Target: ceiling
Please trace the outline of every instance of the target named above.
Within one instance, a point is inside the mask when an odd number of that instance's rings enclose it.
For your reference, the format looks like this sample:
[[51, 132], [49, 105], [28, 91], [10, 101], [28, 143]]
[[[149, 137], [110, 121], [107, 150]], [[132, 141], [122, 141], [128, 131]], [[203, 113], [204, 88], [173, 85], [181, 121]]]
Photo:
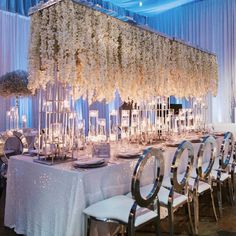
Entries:
[[[127, 15], [131, 15], [136, 14], [146, 16], [151, 16], [180, 6], [186, 4], [198, 1], [200, 0], [86, 0], [100, 5], [105, 8], [110, 9], [119, 13]], [[23, 15], [28, 15], [28, 10], [30, 7], [35, 5], [42, 0], [0, 0], [0, 9], [16, 13]], [[45, 2], [49, 0], [43, 0]]]
[[117, 6], [126, 10], [130, 12], [146, 16], [149, 16], [161, 13], [162, 12], [178, 7], [182, 5], [198, 1], [199, 0], [99, 0], [104, 3], [102, 5], [106, 4], [111, 6], [112, 5]]

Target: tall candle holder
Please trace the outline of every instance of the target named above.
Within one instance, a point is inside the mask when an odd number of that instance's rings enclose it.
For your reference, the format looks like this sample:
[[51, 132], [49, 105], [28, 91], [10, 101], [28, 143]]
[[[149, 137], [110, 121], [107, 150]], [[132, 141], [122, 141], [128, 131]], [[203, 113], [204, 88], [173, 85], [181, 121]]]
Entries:
[[98, 110], [90, 110], [89, 113], [89, 130], [88, 139], [93, 142], [96, 141], [97, 141], [98, 129]]
[[112, 110], [109, 115], [109, 137], [110, 141], [117, 141], [118, 139], [118, 111], [116, 110]]
[[45, 90], [41, 89], [39, 91], [39, 123], [38, 152], [38, 159], [42, 159], [41, 155], [45, 156], [43, 157], [52, 161], [52, 163], [58, 160], [73, 159], [74, 133], [75, 135], [75, 121], [76, 115], [74, 107], [74, 103], [73, 98], [71, 94], [71, 89], [69, 85], [60, 83], [61, 82], [56, 81], [55, 84], [48, 83]]
[[193, 111], [190, 107], [188, 110], [187, 108], [187, 129], [191, 131], [192, 129], [193, 131], [194, 125], [194, 120]]
[[122, 110], [121, 113], [121, 138], [127, 138], [129, 137], [130, 119], [130, 110]]
[[27, 127], [27, 116], [26, 115], [22, 115], [21, 122], [22, 120], [22, 129], [28, 128]]
[[106, 141], [106, 119], [100, 118], [98, 120], [98, 141]]
[[131, 112], [131, 133], [132, 135], [136, 135], [138, 133], [139, 125], [139, 110], [135, 109], [134, 108]]
[[18, 122], [19, 120], [18, 108], [15, 106], [13, 107], [12, 107], [7, 111], [6, 116], [6, 125], [9, 131], [10, 130], [18, 130], [19, 128]]
[[193, 113], [194, 129], [197, 131], [201, 131], [205, 129], [206, 119], [206, 111], [207, 107], [206, 104], [206, 99], [203, 97], [199, 98], [196, 98], [193, 102]]

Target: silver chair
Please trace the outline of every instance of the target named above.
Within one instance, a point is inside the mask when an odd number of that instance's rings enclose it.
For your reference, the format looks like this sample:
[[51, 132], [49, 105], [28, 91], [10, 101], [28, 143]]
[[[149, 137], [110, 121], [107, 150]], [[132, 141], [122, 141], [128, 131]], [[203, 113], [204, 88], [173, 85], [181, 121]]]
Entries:
[[[211, 202], [215, 219], [217, 222], [218, 220], [214, 200], [213, 191], [210, 174], [217, 154], [217, 147], [216, 140], [211, 136], [208, 136], [204, 137], [200, 145], [197, 156], [197, 163], [196, 168], [194, 173], [194, 170], [189, 181], [189, 185], [192, 193], [193, 194], [194, 216], [194, 226], [195, 234], [198, 235], [199, 229], [199, 196], [200, 196], [210, 191], [211, 198]], [[210, 158], [208, 162], [203, 162], [203, 158], [205, 150], [206, 152], [207, 145], [210, 145]]]
[[[135, 167], [133, 174], [131, 187], [132, 199], [127, 196], [121, 195], [115, 196], [96, 203], [91, 205], [84, 210], [84, 214], [88, 217], [88, 227], [87, 234], [90, 235], [90, 224], [91, 220], [106, 222], [114, 222], [123, 226], [127, 229], [128, 236], [132, 236], [135, 235], [135, 231], [140, 228], [147, 223], [152, 221], [155, 225], [156, 229], [156, 235], [159, 235], [160, 209], [159, 201], [157, 197], [160, 187], [162, 183], [164, 170], [164, 163], [162, 151], [158, 149], [151, 148], [144, 151], [143, 155], [139, 159]], [[150, 157], [155, 157], [156, 165], [156, 173], [154, 183], [152, 188], [150, 192], [144, 198], [140, 190], [140, 180], [144, 167]]]
[[[193, 147], [191, 143], [187, 141], [183, 141], [183, 142], [179, 144], [173, 158], [171, 169], [171, 173], [169, 177], [164, 178], [163, 183], [158, 194], [158, 197], [160, 202], [160, 206], [166, 208], [168, 211], [169, 228], [169, 232], [170, 236], [174, 236], [174, 212], [180, 208], [186, 205], [186, 214], [188, 215], [188, 219], [191, 233], [193, 233], [194, 229], [192, 219], [190, 206], [191, 200], [191, 196], [189, 191], [188, 182], [190, 175], [194, 159], [194, 152]], [[188, 152], [188, 161], [186, 169], [184, 174], [178, 175], [178, 168], [180, 163], [180, 159], [182, 155], [185, 150], [189, 151]], [[147, 194], [154, 185], [151, 184], [141, 187], [141, 191], [143, 195]], [[181, 181], [178, 181], [178, 177], [182, 177]], [[130, 197], [130, 194], [126, 195]]]
[[[168, 209], [168, 215], [169, 221], [170, 235], [173, 236], [174, 234], [174, 212], [185, 205], [186, 209], [186, 213], [188, 214], [188, 219], [190, 227], [190, 231], [193, 235], [194, 230], [191, 213], [190, 203], [191, 201], [191, 197], [189, 193], [189, 189], [188, 182], [192, 168], [194, 159], [194, 152], [193, 145], [188, 141], [184, 141], [179, 144], [173, 158], [171, 169], [170, 180], [171, 185], [168, 184], [168, 181], [164, 181], [162, 186], [165, 192], [161, 198], [161, 189], [159, 193], [160, 205]], [[180, 163], [180, 159], [182, 155], [185, 150], [189, 151], [188, 152], [188, 161], [186, 169], [184, 173], [179, 176], [178, 172], [178, 168]], [[168, 189], [168, 200], [166, 203], [166, 194]], [[178, 180], [179, 177], [181, 177], [181, 181]]]
[[[233, 147], [234, 143], [233, 134], [230, 132], [226, 132], [224, 136], [223, 142], [222, 142], [219, 155], [215, 162], [215, 164], [211, 173], [212, 178], [213, 182], [217, 187], [217, 197], [220, 216], [221, 218], [223, 209], [222, 206], [222, 186], [225, 184], [229, 185], [228, 186], [228, 192], [229, 192], [228, 196], [231, 203], [233, 206], [233, 189], [232, 185], [231, 174], [229, 170], [230, 166], [229, 164], [233, 154]], [[226, 157], [225, 155], [226, 149], [227, 149]]]
[[[1, 197], [3, 192], [6, 184], [7, 173], [8, 161], [9, 157], [16, 154], [21, 153], [23, 153], [28, 150], [27, 147], [28, 147], [26, 139], [21, 133], [14, 131], [7, 131], [5, 132], [0, 134], [0, 199]], [[8, 140], [12, 138], [18, 138], [16, 139], [20, 142], [21, 150], [6, 150], [6, 145]]]
[[235, 194], [236, 190], [235, 192], [236, 186], [235, 187], [236, 181], [235, 182], [236, 169], [236, 142], [234, 142], [233, 153], [233, 154], [229, 163], [230, 167], [230, 171], [232, 186], [233, 198], [233, 202], [235, 205]]
[[[28, 146], [27, 141], [23, 134], [17, 131], [7, 131], [1, 134], [0, 135], [0, 174], [1, 178], [6, 178], [7, 176], [8, 159], [13, 155], [22, 154], [26, 153], [28, 150]], [[6, 147], [7, 141], [12, 138], [16, 138], [20, 144], [20, 147], [15, 150], [7, 150]]]
[[[7, 164], [10, 156], [18, 154], [23, 154], [27, 152], [28, 150], [28, 144], [26, 139], [24, 135], [21, 133], [17, 131], [7, 131], [1, 134], [0, 135], [0, 158], [3, 163]], [[6, 149], [6, 145], [9, 139], [11, 139], [12, 138], [16, 138], [20, 145], [20, 147], [15, 148], [17, 149], [8, 150]]]

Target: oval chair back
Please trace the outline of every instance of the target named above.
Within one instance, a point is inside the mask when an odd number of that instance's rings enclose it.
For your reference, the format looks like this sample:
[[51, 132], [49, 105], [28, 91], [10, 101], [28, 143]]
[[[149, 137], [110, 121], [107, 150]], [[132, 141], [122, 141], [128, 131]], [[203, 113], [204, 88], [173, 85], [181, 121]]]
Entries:
[[[233, 153], [233, 149], [234, 141], [233, 134], [231, 132], [227, 132], [224, 134], [224, 138], [221, 145], [219, 156], [219, 166], [221, 170], [225, 170], [227, 168]], [[225, 158], [226, 147], [228, 146], [227, 154]]]
[[[195, 234], [198, 235], [199, 229], [199, 195], [203, 195], [206, 191], [210, 191], [211, 201], [213, 211], [216, 222], [218, 219], [214, 202], [213, 191], [211, 185], [211, 180], [210, 176], [214, 163], [217, 153], [217, 144], [215, 139], [211, 136], [207, 136], [203, 138], [198, 150], [197, 156], [196, 173], [196, 177], [191, 177], [195, 180], [194, 181], [192, 188], [193, 195], [194, 211], [194, 222]], [[210, 145], [210, 159], [206, 162], [203, 164], [204, 152], [208, 151], [209, 149], [207, 149]]]
[[[151, 148], [147, 148], [140, 157], [134, 169], [131, 186], [131, 191], [132, 197], [135, 201], [130, 211], [129, 218], [129, 224], [133, 225], [135, 220], [135, 218], [137, 211], [137, 206], [145, 208], [149, 208], [150, 207], [154, 205], [152, 205], [157, 199], [156, 203], [157, 205], [156, 207], [158, 215], [159, 218], [160, 216], [160, 208], [158, 198], [158, 193], [162, 183], [164, 172], [164, 161], [163, 154], [161, 149]], [[153, 187], [150, 192], [146, 196], [142, 196], [140, 189], [140, 182], [143, 171], [145, 166], [147, 162], [151, 157], [154, 157], [154, 164], [156, 169], [156, 173], [154, 177], [154, 182]]]
[[233, 153], [232, 161], [231, 165], [231, 169], [230, 170], [232, 182], [233, 194], [233, 200], [235, 203], [235, 175], [236, 159], [236, 142], [234, 142]]
[[20, 141], [21, 145], [21, 154], [23, 154], [29, 151], [29, 148], [27, 140], [24, 134], [20, 132], [16, 131], [13, 131], [13, 135]]
[[[184, 141], [180, 143], [174, 155], [171, 168], [171, 184], [176, 192], [181, 194], [185, 194], [187, 190], [188, 179], [190, 176], [191, 171], [192, 169], [194, 158], [194, 149], [192, 144], [188, 141]], [[188, 154], [188, 161], [186, 169], [184, 174], [181, 180], [179, 182], [178, 177], [178, 168], [182, 157], [185, 150], [187, 150]]]
[[20, 143], [20, 150], [18, 150], [16, 151], [20, 154], [22, 154], [28, 151], [28, 144], [26, 139], [24, 135], [21, 133], [17, 131], [7, 131], [0, 135], [0, 157], [2, 162], [6, 164], [8, 163], [8, 161], [9, 155], [7, 155], [6, 150], [6, 145], [7, 141], [11, 138], [17, 138], [17, 139]]
[[[233, 194], [232, 183], [233, 182], [230, 177], [230, 172], [228, 168], [230, 163], [231, 157], [233, 157], [234, 141], [233, 134], [230, 132], [226, 132], [220, 148], [219, 159], [219, 166], [217, 170], [216, 171], [216, 177], [214, 177], [217, 184], [217, 195], [219, 210], [220, 216], [221, 218], [223, 213], [222, 202], [222, 184], [227, 181], [229, 196], [229, 198], [231, 202], [232, 205], [234, 200]], [[225, 176], [227, 177], [222, 177]]]
[[[200, 180], [206, 181], [210, 174], [217, 154], [217, 144], [215, 138], [214, 138], [211, 136], [207, 136], [205, 137], [204, 137], [201, 144], [200, 145], [197, 156], [197, 169], [196, 167], [197, 176], [198, 176]], [[210, 158], [207, 166], [203, 172], [203, 158], [204, 152], [207, 147], [207, 145], [210, 145]]]

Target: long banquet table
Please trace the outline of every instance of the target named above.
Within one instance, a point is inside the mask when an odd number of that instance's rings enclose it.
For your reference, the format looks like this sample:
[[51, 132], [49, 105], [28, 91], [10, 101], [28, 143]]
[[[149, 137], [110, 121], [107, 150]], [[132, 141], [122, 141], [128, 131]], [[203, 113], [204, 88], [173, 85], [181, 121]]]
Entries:
[[[15, 232], [29, 236], [50, 236], [54, 235], [61, 236], [81, 236], [85, 235], [86, 224], [83, 210], [91, 204], [118, 194], [125, 194], [130, 191], [131, 181], [133, 170], [137, 160], [119, 160], [108, 164], [108, 166], [87, 170], [73, 169], [71, 163], [67, 163], [51, 166], [44, 165], [33, 162], [33, 157], [24, 155], [19, 155], [10, 158], [8, 169], [5, 214], [5, 225], [16, 230]], [[164, 153], [165, 167], [165, 176], [169, 175], [172, 159], [176, 148], [167, 148]], [[147, 184], [151, 182], [153, 177], [147, 167], [142, 180], [142, 184]], [[96, 232], [98, 227], [94, 227], [92, 235], [106, 235], [108, 232]], [[200, 144], [194, 144], [195, 155]], [[166, 211], [161, 213], [163, 218], [167, 215]], [[185, 163], [187, 158], [183, 158]]]

